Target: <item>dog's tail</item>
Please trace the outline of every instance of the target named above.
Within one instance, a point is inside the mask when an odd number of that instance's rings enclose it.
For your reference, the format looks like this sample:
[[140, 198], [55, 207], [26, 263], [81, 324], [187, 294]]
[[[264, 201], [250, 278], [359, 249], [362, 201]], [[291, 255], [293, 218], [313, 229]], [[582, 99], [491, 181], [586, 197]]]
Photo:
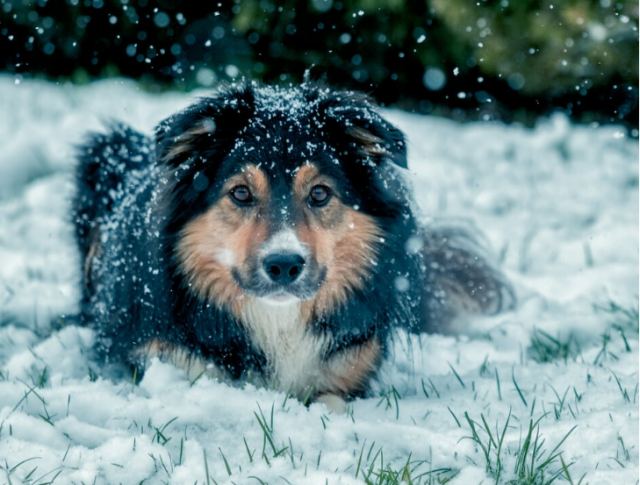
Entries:
[[105, 216], [110, 213], [123, 188], [127, 175], [132, 171], [146, 167], [151, 157], [152, 151], [151, 139], [122, 123], [111, 123], [106, 133], [90, 133], [84, 142], [78, 148], [78, 160], [75, 183], [76, 189], [72, 204], [72, 215], [78, 244], [84, 261], [90, 252], [96, 235], [96, 229]]
[[463, 315], [493, 315], [513, 308], [516, 303], [514, 290], [500, 270], [493, 264], [487, 251], [470, 229], [460, 226], [445, 226], [433, 225], [425, 229], [424, 234], [423, 254], [426, 273], [426, 293], [424, 301], [424, 308], [427, 318], [428, 331], [446, 332], [455, 318]]

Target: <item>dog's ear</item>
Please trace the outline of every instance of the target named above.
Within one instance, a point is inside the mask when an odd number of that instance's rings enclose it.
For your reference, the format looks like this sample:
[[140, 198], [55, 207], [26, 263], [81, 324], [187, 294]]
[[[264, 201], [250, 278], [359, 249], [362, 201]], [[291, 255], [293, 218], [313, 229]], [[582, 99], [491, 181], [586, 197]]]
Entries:
[[397, 128], [383, 118], [378, 112], [374, 104], [364, 95], [351, 92], [339, 92], [330, 95], [320, 103], [320, 112], [330, 130], [339, 130], [338, 137], [345, 137], [349, 146], [368, 162], [373, 162], [376, 166], [389, 161], [403, 168], [407, 168], [406, 142], [403, 133]]
[[254, 105], [254, 93], [250, 84], [242, 84], [222, 90], [216, 96], [204, 98], [182, 111], [163, 120], [155, 129], [156, 155], [158, 161], [177, 167], [196, 153], [209, 159], [229, 148], [238, 134], [247, 123], [250, 118]]

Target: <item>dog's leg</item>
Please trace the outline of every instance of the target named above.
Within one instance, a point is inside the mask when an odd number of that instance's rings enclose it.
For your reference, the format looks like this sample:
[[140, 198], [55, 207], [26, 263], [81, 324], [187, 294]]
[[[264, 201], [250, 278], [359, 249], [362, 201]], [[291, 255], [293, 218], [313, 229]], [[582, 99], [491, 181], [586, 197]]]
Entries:
[[335, 394], [329, 393], [325, 393], [320, 395], [316, 398], [316, 402], [322, 403], [331, 411], [337, 414], [345, 414], [347, 410], [347, 404], [345, 400], [340, 396]]
[[346, 399], [351, 396], [361, 394], [366, 388], [369, 380], [378, 368], [382, 358], [382, 349], [378, 340], [374, 338], [363, 344], [351, 347], [341, 351], [325, 362], [322, 379], [318, 386], [318, 391], [315, 400], [323, 403], [331, 410], [338, 413], [344, 413], [346, 409]]

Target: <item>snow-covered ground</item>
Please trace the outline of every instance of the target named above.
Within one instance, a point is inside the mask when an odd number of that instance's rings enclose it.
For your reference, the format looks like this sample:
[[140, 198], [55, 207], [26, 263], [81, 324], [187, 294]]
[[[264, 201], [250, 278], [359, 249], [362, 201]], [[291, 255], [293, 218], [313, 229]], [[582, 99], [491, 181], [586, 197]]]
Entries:
[[351, 403], [347, 415], [334, 415], [318, 403], [308, 408], [280, 393], [248, 386], [235, 387], [204, 378], [192, 384], [176, 369], [156, 361], [139, 385], [97, 377], [87, 356], [93, 339], [92, 330], [75, 326], [71, 317], [77, 310], [79, 266], [67, 217], [74, 142], [109, 118], [120, 118], [147, 132], [162, 117], [186, 105], [195, 95], [176, 94], [150, 95], [131, 82], [111, 81], [77, 87], [0, 79], [0, 483], [198, 483], [397, 483], [410, 477], [413, 483], [544, 483], [525, 479], [540, 470], [546, 479], [587, 483], [633, 484], [638, 482], [638, 146], [621, 128], [574, 126], [562, 115], [541, 121], [534, 130], [494, 123], [461, 123], [389, 110], [388, 117], [408, 133], [411, 175], [424, 219], [447, 217], [471, 221], [486, 235], [517, 288], [520, 304], [516, 311], [495, 318], [466, 320], [457, 335], [399, 336], [377, 384], [376, 396]]

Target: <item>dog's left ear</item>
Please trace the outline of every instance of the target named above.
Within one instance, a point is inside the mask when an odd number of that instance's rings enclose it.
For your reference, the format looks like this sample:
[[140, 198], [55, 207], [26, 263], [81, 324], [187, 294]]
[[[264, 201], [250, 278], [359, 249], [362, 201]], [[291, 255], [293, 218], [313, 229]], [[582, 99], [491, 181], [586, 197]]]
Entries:
[[346, 136], [350, 146], [356, 149], [358, 154], [377, 165], [389, 161], [403, 168], [407, 168], [406, 142], [403, 133], [380, 115], [372, 102], [364, 95], [348, 92], [338, 92], [326, 99], [321, 105], [321, 112], [328, 123], [342, 132]]
[[248, 84], [239, 84], [225, 88], [212, 97], [204, 98], [182, 111], [162, 121], [155, 129], [156, 157], [159, 162], [175, 167], [181, 164], [197, 153], [211, 161], [217, 158], [230, 148], [230, 144], [234, 142], [237, 135], [248, 122], [254, 105], [253, 88]]

